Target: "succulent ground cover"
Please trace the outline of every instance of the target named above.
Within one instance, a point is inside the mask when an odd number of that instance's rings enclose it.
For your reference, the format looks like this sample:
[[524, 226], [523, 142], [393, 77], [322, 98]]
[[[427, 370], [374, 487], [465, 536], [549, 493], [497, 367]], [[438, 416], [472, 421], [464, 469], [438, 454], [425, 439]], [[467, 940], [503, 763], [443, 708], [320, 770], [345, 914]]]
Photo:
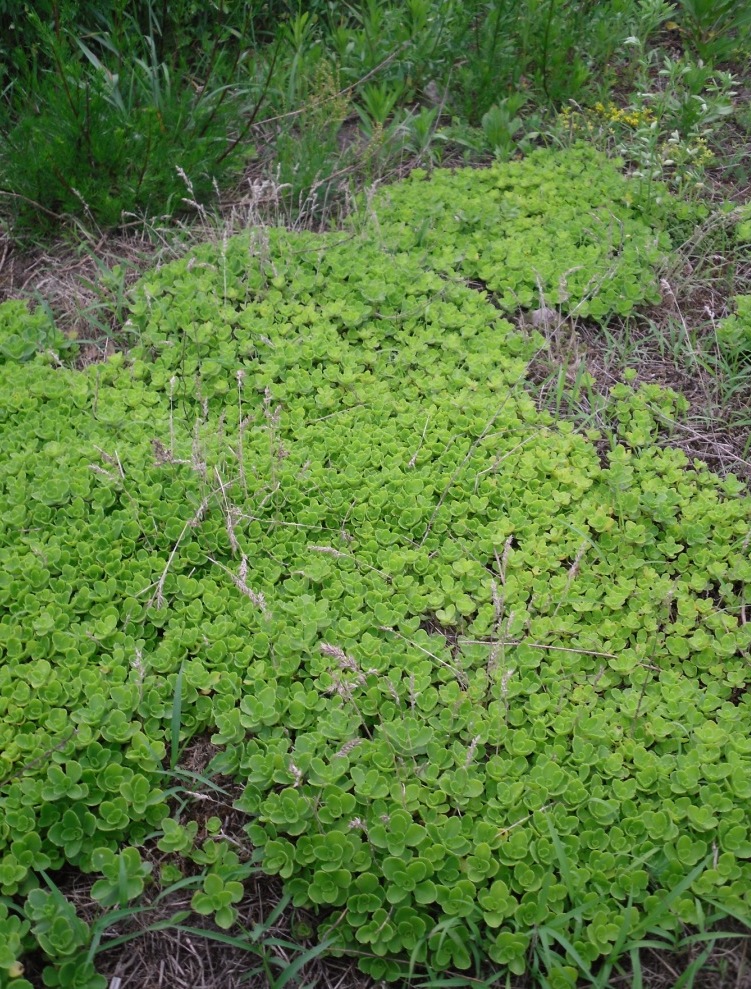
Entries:
[[424, 253], [434, 267], [481, 283], [493, 292], [500, 306], [507, 311], [551, 304], [572, 315], [601, 319], [611, 314], [628, 315], [640, 305], [659, 301], [660, 294], [653, 266], [672, 245], [667, 229], [654, 229], [655, 214], [672, 212], [672, 222], [695, 215], [697, 208], [668, 196], [664, 187], [643, 181], [626, 181], [617, 161], [605, 159], [590, 146], [582, 143], [554, 154], [542, 149], [516, 161], [491, 166], [478, 174], [476, 169], [413, 170], [406, 181], [381, 187], [370, 205], [386, 244]]
[[[526, 388], [525, 367], [543, 340], [519, 333], [502, 315], [517, 302], [535, 304], [535, 288], [509, 260], [516, 244], [549, 293], [574, 264], [599, 272], [597, 294], [582, 274], [571, 299], [595, 315], [633, 284], [642, 300], [655, 290], [654, 260], [670, 243], [638, 215], [639, 192], [595, 154], [576, 152], [436, 179], [436, 203], [449, 194], [469, 240], [441, 233], [445, 210], [415, 239], [410, 198], [432, 187], [417, 177], [387, 193], [364, 228], [318, 235], [267, 228], [198, 249], [140, 281], [129, 312], [130, 351], [79, 371], [69, 368], [45, 319], [15, 305], [0, 317], [0, 522], [0, 985], [24, 989], [23, 958], [36, 947], [48, 958], [47, 985], [96, 986], [91, 931], [49, 880], [65, 865], [91, 876], [102, 911], [128, 907], [150, 882], [178, 881], [189, 861], [206, 867], [191, 906], [231, 930], [250, 865], [209, 827], [204, 843], [175, 806], [171, 774], [184, 743], [206, 732], [220, 749], [207, 771], [242, 780], [248, 837], [264, 870], [281, 877], [294, 903], [320, 910], [319, 935], [375, 977], [399, 978], [412, 966], [465, 970], [486, 963], [519, 975], [532, 963], [559, 989], [616, 958], [658, 923], [665, 931], [700, 922], [709, 910], [745, 918], [751, 913], [751, 706], [748, 683], [751, 503], [734, 477], [720, 478], [659, 441], [663, 421], [681, 414], [680, 396], [654, 387], [614, 389], [608, 431], [583, 434], [538, 408]], [[488, 269], [463, 267], [488, 187], [496, 189], [504, 234]], [[138, 849], [153, 838], [175, 859], [159, 878]], [[598, 248], [605, 212], [626, 232], [620, 251]], [[550, 228], [519, 204], [550, 202]], [[588, 208], [595, 217], [571, 239], [564, 231]], [[467, 287], [466, 278], [481, 277], [497, 295]]]

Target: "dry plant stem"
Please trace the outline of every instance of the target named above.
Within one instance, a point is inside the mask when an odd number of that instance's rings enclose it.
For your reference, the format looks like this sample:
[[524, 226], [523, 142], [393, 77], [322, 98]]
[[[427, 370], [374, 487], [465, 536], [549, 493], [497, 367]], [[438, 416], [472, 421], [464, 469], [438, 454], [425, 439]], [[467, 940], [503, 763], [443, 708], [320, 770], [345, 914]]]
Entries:
[[419, 545], [422, 546], [430, 533], [432, 526], [443, 503], [454, 483], [479, 446], [487, 436], [504, 409], [506, 404], [512, 395], [514, 390], [510, 390], [509, 394], [488, 422], [478, 438], [474, 441], [465, 457], [455, 470], [441, 495], [429, 520]]
[[387, 632], [394, 635], [398, 638], [412, 646], [433, 659], [441, 665], [450, 670], [463, 690], [469, 689], [469, 682], [465, 673], [461, 670], [437, 656], [432, 652], [405, 636], [397, 630], [389, 626], [378, 626], [379, 630]]
[[28, 197], [21, 194], [12, 192], [4, 189], [0, 189], [0, 196], [4, 196], [10, 198], [23, 200], [57, 221], [61, 221], [65, 218], [63, 216], [45, 207], [36, 201]]
[[183, 539], [190, 528], [196, 528], [200, 523], [208, 506], [209, 499], [204, 499], [199, 506], [193, 518], [187, 521], [174, 545], [160, 577], [156, 584], [156, 591], [150, 600], [149, 605], [161, 609], [165, 602], [163, 591], [168, 573]]
[[236, 373], [238, 392], [238, 412], [239, 416], [238, 420], [239, 424], [238, 433], [238, 447], [236, 452], [236, 456], [238, 461], [240, 478], [245, 498], [247, 501], [248, 493], [247, 482], [245, 470], [244, 447], [244, 441], [245, 425], [243, 414], [242, 396], [245, 373], [241, 368]]
[[[687, 424], [672, 419], [662, 413], [657, 409], [655, 412], [656, 417], [672, 428], [676, 428], [683, 431], [700, 440], [705, 439], [704, 435]], [[733, 462], [741, 465], [745, 468], [751, 470], [751, 463], [734, 453], [728, 444], [717, 443], [717, 448]]]
[[[606, 658], [617, 658], [615, 654], [599, 651], [573, 648], [527, 641], [522, 639], [505, 639], [497, 643], [502, 646], [516, 646], [525, 645], [531, 648], [536, 648], [551, 651], [557, 651], [574, 654], [583, 655], [588, 655]], [[472, 639], [463, 637], [459, 637], [458, 642], [465, 644], [478, 645], [487, 645], [496, 644], [485, 640]], [[512, 616], [513, 612], [509, 614]]]
[[338, 558], [351, 560], [359, 569], [365, 569], [377, 573], [385, 582], [390, 583], [392, 579], [390, 575], [369, 564], [359, 560], [351, 554], [343, 552], [332, 547], [310, 545], [306, 548], [310, 551], [333, 556]]
[[696, 353], [690, 338], [689, 330], [684, 316], [674, 291], [670, 283], [665, 277], [660, 280], [660, 285], [663, 291], [672, 301], [673, 306], [679, 317], [683, 331], [687, 348], [693, 360], [696, 361]]
[[235, 532], [235, 521], [239, 514], [238, 509], [229, 503], [226, 494], [226, 489], [228, 486], [222, 479], [217, 466], [214, 469], [224, 506], [225, 522], [228, 536], [233, 554], [240, 552], [240, 547]]
[[[475, 481], [475, 493], [479, 483], [479, 478], [489, 473], [495, 472], [503, 462], [516, 452], [524, 447], [528, 443], [537, 437], [535, 434], [531, 434], [502, 456], [496, 458], [492, 465], [484, 470], [477, 473]], [[456, 479], [452, 477], [452, 483]]]
[[[498, 829], [497, 837], [504, 837], [514, 829], [532, 819], [533, 814], [529, 814], [505, 828]], [[550, 802], [542, 807], [536, 812], [545, 812], [554, 806], [554, 802]]]
[[556, 618], [561, 607], [565, 600], [569, 590], [578, 573], [581, 562], [589, 547], [589, 543], [585, 542], [580, 545], [575, 558], [568, 572], [567, 579], [560, 599], [553, 613], [552, 618]]
[[43, 763], [52, 755], [56, 752], [62, 750], [79, 732], [79, 728], [73, 728], [60, 742], [53, 746], [33, 760], [23, 765], [15, 772], [10, 776], [0, 782], [0, 789], [15, 779], [20, 778], [29, 770]]
[[420, 441], [416, 450], [408, 462], [408, 468], [414, 468], [420, 451], [424, 443], [428, 426], [430, 421], [430, 416], [428, 416], [425, 423]]
[[237, 588], [256, 605], [265, 617], [270, 617], [264, 595], [251, 589], [246, 582], [248, 563], [247, 557], [243, 554], [238, 572], [236, 575], [228, 568], [212, 557], [207, 557], [212, 563], [218, 566], [228, 574]]
[[[505, 607], [505, 599], [500, 593], [495, 580], [491, 579], [491, 590], [494, 609], [495, 622], [494, 627], [494, 638], [486, 666], [489, 688], [493, 677], [499, 665], [499, 658], [501, 658], [505, 668], [505, 649], [501, 634], [501, 630]], [[508, 680], [514, 671], [506, 669], [502, 676], [502, 694], [506, 711], [508, 717]], [[496, 555], [499, 569], [503, 575], [502, 582], [505, 586], [505, 552], [503, 565]], [[506, 541], [506, 549], [510, 549], [511, 537]]]

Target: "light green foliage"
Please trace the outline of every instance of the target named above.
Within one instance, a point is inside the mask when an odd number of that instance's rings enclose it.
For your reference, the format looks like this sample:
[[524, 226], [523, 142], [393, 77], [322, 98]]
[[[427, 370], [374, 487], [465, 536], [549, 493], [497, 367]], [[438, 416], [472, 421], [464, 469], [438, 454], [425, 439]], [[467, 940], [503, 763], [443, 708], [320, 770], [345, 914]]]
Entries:
[[9, 902], [4, 898], [0, 898], [0, 986], [4, 987], [23, 972], [19, 962], [22, 952], [22, 942], [30, 927], [29, 921], [22, 918], [9, 909]]
[[92, 897], [104, 906], [117, 904], [122, 907], [135, 898], [143, 891], [145, 880], [152, 870], [151, 864], [142, 862], [140, 854], [136, 848], [126, 848], [118, 855], [106, 846], [95, 850], [92, 856], [92, 865], [95, 870], [102, 873], [104, 878], [96, 881], [91, 889]]
[[48, 956], [55, 958], [65, 958], [74, 955], [87, 941], [89, 933], [88, 925], [77, 916], [73, 904], [55, 890], [51, 892], [40, 889], [34, 889], [29, 894], [26, 901], [26, 914], [31, 922], [34, 935], [40, 946]]
[[736, 237], [739, 242], [743, 244], [751, 243], [751, 206], [746, 204], [740, 207], [739, 214], [739, 221], [736, 227]]
[[642, 214], [645, 205], [643, 184], [625, 179], [614, 164], [583, 144], [564, 152], [537, 151], [520, 161], [499, 164], [480, 171], [471, 168], [427, 174], [417, 169], [404, 183], [382, 188], [370, 204], [385, 244], [428, 255], [431, 265], [442, 271], [477, 280], [493, 291], [504, 310], [538, 306], [543, 301], [580, 315], [601, 318], [614, 311], [626, 315], [641, 303], [660, 299], [652, 265], [671, 244], [667, 235], [652, 227]]
[[735, 313], [720, 322], [716, 330], [717, 341], [722, 357], [732, 366], [737, 367], [741, 365], [748, 366], [751, 362], [751, 295], [742, 295], [735, 298]]
[[[35, 869], [72, 865], [103, 874], [94, 887], [103, 903], [127, 903], [149, 879], [141, 857], [125, 850], [163, 826], [162, 850], [187, 853], [207, 871], [192, 906], [230, 927], [248, 868], [223, 842], [210, 840], [191, 852], [196, 832], [171, 823], [160, 782], [169, 747], [208, 730], [222, 750], [208, 769], [246, 782], [240, 805], [266, 871], [282, 876], [294, 904], [318, 908], [335, 946], [367, 953], [360, 964], [375, 976], [399, 974], [399, 957], [443, 969], [470, 967], [474, 952], [521, 973], [536, 929], [554, 929], [550, 968], [561, 985], [580, 961], [594, 965], [683, 882], [661, 923], [665, 929], [697, 921], [704, 901], [746, 916], [750, 913], [751, 707], [746, 689], [751, 624], [743, 622], [751, 578], [748, 548], [751, 506], [734, 477], [721, 480], [661, 443], [662, 422], [681, 410], [678, 397], [655, 389], [614, 394], [614, 436], [608, 451], [538, 409], [525, 389], [525, 363], [542, 341], [521, 337], [482, 294], [428, 269], [425, 254], [450, 271], [463, 251], [447, 224], [445, 257], [435, 227], [416, 245], [410, 204], [378, 229], [390, 248], [378, 246], [374, 232], [315, 235], [263, 230], [201, 249], [145, 278], [135, 292], [129, 327], [140, 342], [131, 352], [77, 373], [35, 361], [0, 365], [0, 888], [2, 896], [25, 895], [34, 936], [59, 956], [77, 950], [86, 932], [71, 921], [65, 941], [57, 919], [66, 908], [39, 888]], [[508, 202], [488, 196], [487, 173], [460, 173], [450, 188], [462, 238], [494, 246], [487, 274], [506, 303], [535, 289], [527, 270], [534, 264], [547, 287], [575, 262], [602, 273], [605, 211], [624, 236], [602, 289], [609, 308], [634, 284], [649, 298], [654, 235], [627, 204], [629, 186], [583, 152], [535, 161], [488, 174], [507, 183]], [[393, 204], [433, 193], [415, 178], [391, 193]], [[453, 179], [436, 175], [439, 202]], [[519, 240], [528, 253], [508, 263]]]
[[21, 362], [28, 360], [38, 352], [44, 350], [59, 350], [72, 345], [56, 329], [51, 315], [41, 307], [31, 310], [26, 302], [18, 300], [9, 300], [0, 304], [0, 362], [11, 361]]

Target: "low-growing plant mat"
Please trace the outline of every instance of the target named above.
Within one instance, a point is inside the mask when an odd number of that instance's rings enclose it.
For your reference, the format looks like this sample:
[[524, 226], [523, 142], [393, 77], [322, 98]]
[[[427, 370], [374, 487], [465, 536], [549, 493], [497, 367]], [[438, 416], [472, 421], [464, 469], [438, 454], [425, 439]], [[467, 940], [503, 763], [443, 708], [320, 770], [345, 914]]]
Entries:
[[[696, 347], [679, 322], [658, 327], [652, 321], [610, 321], [606, 329], [591, 320], [568, 320], [556, 318], [544, 327], [547, 346], [539, 351], [527, 369], [537, 405], [575, 423], [579, 429], [597, 428], [607, 432], [614, 385], [629, 379], [633, 387], [652, 385], [674, 390], [681, 396], [675, 415], [661, 415], [663, 430], [658, 443], [680, 447], [691, 461], [698, 459], [723, 476], [730, 472], [747, 482], [751, 475], [751, 462], [748, 458], [748, 387], [750, 366], [740, 368], [736, 379], [726, 376], [715, 362], [716, 336], [726, 322], [722, 320], [704, 329]], [[604, 437], [599, 443], [606, 449], [609, 441]]]
[[505, 311], [552, 304], [573, 315], [602, 319], [610, 314], [628, 315], [640, 305], [660, 301], [660, 291], [654, 267], [671, 247], [670, 226], [678, 229], [697, 209], [672, 197], [660, 184], [623, 177], [616, 160], [608, 159], [585, 143], [563, 150], [538, 149], [520, 160], [492, 165], [488, 169], [413, 170], [406, 181], [381, 188], [368, 202], [380, 237], [386, 245], [424, 254], [432, 267], [481, 283], [494, 293], [497, 304]]
[[616, 392], [609, 448], [598, 431], [583, 435], [538, 408], [525, 390], [525, 369], [541, 338], [519, 334], [484, 295], [427, 269], [420, 253], [383, 249], [370, 234], [302, 234], [271, 228], [203, 248], [141, 280], [129, 313], [133, 350], [74, 372], [48, 354], [0, 363], [0, 520], [0, 915], [2, 979], [22, 989], [16, 962], [37, 945], [50, 960], [46, 981], [56, 985], [83, 967], [92, 931], [74, 919], [48, 879], [66, 865], [97, 876], [91, 894], [106, 910], [129, 903], [149, 888], [151, 865], [137, 849], [147, 841], [206, 869], [191, 906], [231, 932], [242, 893], [243, 859], [211, 826], [203, 843], [174, 806], [185, 781], [176, 771], [184, 745], [208, 731], [219, 751], [204, 770], [244, 784], [237, 804], [266, 873], [280, 876], [293, 905], [319, 912], [318, 938], [377, 978], [403, 978], [410, 970], [538, 972], [558, 989], [611, 967], [655, 929], [665, 937], [728, 914], [745, 923], [751, 913], [749, 612], [751, 502], [734, 476], [722, 479], [658, 442], [661, 418], [675, 416], [678, 397], [657, 388]]

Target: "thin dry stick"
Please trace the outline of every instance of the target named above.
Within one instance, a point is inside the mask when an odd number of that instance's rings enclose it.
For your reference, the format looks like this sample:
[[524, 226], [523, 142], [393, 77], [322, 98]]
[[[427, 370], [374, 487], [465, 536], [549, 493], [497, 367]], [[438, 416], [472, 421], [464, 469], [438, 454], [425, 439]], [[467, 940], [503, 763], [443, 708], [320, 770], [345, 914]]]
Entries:
[[58, 221], [64, 220], [64, 215], [55, 212], [43, 206], [35, 200], [21, 194], [4, 189], [0, 189], [0, 195], [15, 199], [23, 200]]
[[270, 527], [280, 526], [285, 527], [292, 527], [302, 529], [312, 529], [320, 531], [340, 532], [336, 528], [319, 524], [309, 524], [286, 521], [275, 519], [270, 519], [246, 513], [241, 513], [236, 517], [248, 521], [256, 521]]
[[372, 565], [366, 562], [359, 560], [351, 554], [343, 552], [332, 547], [308, 545], [308, 551], [321, 553], [339, 558], [349, 559], [359, 568], [363, 567], [367, 569], [375, 572], [389, 584], [391, 581], [391, 576]]
[[414, 468], [417, 458], [425, 440], [427, 430], [430, 420], [430, 416], [427, 417], [420, 441], [417, 448], [408, 463], [408, 468]]
[[236, 373], [237, 384], [238, 388], [238, 412], [239, 416], [237, 460], [238, 459], [240, 478], [246, 500], [248, 493], [244, 459], [244, 438], [245, 426], [243, 414], [242, 396], [243, 384], [245, 374], [244, 370], [240, 369]]
[[503, 410], [512, 393], [511, 391], [507, 397], [485, 426], [481, 434], [472, 444], [467, 454], [460, 464], [456, 468], [442, 494], [432, 514], [422, 538], [418, 546], [422, 546], [430, 533], [432, 526], [443, 503], [455, 481], [471, 458], [479, 445], [485, 439]]
[[496, 471], [503, 462], [514, 453], [525, 446], [529, 442], [537, 437], [537, 433], [533, 433], [519, 443], [506, 453], [496, 459], [492, 465], [484, 470], [477, 473], [475, 481], [475, 493], [477, 490], [479, 478], [489, 473]]
[[637, 706], [631, 726], [630, 734], [633, 738], [636, 724], [639, 718], [643, 701], [646, 693], [648, 678], [645, 676], [640, 694], [638, 699]]
[[336, 411], [319, 418], [308, 420], [308, 425], [318, 423], [329, 419], [336, 416], [350, 412], [365, 405], [366, 404], [362, 402], [355, 405], [342, 409]]
[[515, 646], [526, 645], [532, 648], [537, 648], [552, 651], [560, 651], [568, 653], [584, 655], [589, 655], [606, 658], [618, 658], [615, 654], [605, 652], [552, 645], [535, 642], [526, 642], [525, 640], [513, 639], [502, 640], [496, 643], [492, 643], [487, 640], [479, 640], [459, 637], [457, 641], [462, 644], [492, 645], [497, 644], [503, 646]]
[[[535, 811], [505, 828], [498, 829], [497, 834], [498, 837], [504, 837], [515, 828], [528, 821], [532, 818]], [[544, 812], [550, 809], [555, 803], [551, 802], [539, 808], [539, 812]]]
[[75, 728], [61, 741], [46, 751], [36, 758], [25, 764], [4, 780], [0, 781], [0, 787], [4, 786], [9, 782], [23, 775], [27, 770], [34, 768], [44, 762], [48, 757], [64, 748], [78, 733], [79, 729]]
[[466, 674], [451, 664], [442, 659], [430, 651], [407, 637], [392, 627], [388, 626], [378, 626], [379, 630], [388, 632], [417, 649], [426, 655], [434, 659], [441, 665], [450, 670], [464, 690], [468, 689], [469, 683]]
[[501, 631], [501, 624], [503, 619], [505, 607], [505, 599], [500, 593], [495, 580], [491, 579], [491, 590], [495, 616], [495, 625], [494, 630], [495, 638], [492, 644], [486, 667], [489, 681], [489, 686], [492, 677], [498, 665], [498, 660], [499, 656], [503, 651], [503, 646], [500, 635]]
[[[708, 439], [704, 435], [686, 424], [676, 421], [658, 410], [654, 410], [654, 415], [668, 425], [680, 429], [698, 439]], [[732, 460], [743, 465], [744, 467], [751, 468], [751, 463], [733, 453], [730, 447], [726, 444], [718, 444], [719, 449]]]
[[237, 574], [233, 573], [230, 569], [212, 557], [207, 557], [212, 563], [218, 566], [228, 574], [236, 587], [258, 607], [265, 617], [269, 617], [269, 613], [263, 593], [255, 591], [247, 585], [246, 581], [248, 566], [247, 556], [243, 555], [241, 561], [239, 569]]
[[156, 590], [149, 603], [150, 606], [154, 606], [159, 610], [164, 604], [164, 586], [169, 570], [176, 555], [180, 545], [188, 530], [198, 526], [208, 506], [209, 499], [204, 499], [199, 506], [194, 516], [184, 524], [183, 528], [177, 540], [174, 545], [163, 571], [159, 579], [156, 584]]
[[556, 606], [555, 610], [552, 617], [555, 618], [564, 602], [573, 582], [578, 574], [581, 562], [589, 547], [589, 542], [583, 542], [580, 546], [573, 562], [569, 569], [565, 586], [561, 598]]
[[697, 363], [697, 355], [690, 338], [690, 333], [684, 316], [674, 291], [670, 283], [666, 277], [660, 278], [660, 286], [663, 292], [669, 296], [678, 315], [681, 323], [687, 348], [693, 359], [695, 366]]
[[227, 485], [223, 482], [217, 466], [214, 469], [219, 486], [220, 491], [224, 505], [225, 523], [228, 536], [233, 553], [240, 553], [240, 547], [235, 532], [235, 522], [239, 514], [236, 508], [230, 504], [226, 494]]
[[506, 581], [506, 570], [510, 553], [514, 539], [513, 535], [509, 535], [505, 541], [503, 554], [499, 561], [497, 553], [494, 548], [494, 553], [498, 567], [498, 572], [502, 586], [505, 587]]

